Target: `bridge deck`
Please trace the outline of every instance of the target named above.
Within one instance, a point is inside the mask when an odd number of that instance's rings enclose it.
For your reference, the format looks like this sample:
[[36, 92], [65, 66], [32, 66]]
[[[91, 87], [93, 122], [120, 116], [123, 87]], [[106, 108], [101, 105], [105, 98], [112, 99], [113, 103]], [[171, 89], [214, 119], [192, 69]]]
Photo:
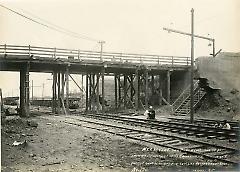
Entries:
[[67, 66], [72, 66], [68, 69], [73, 73], [91, 72], [100, 71], [104, 67], [106, 73], [125, 72], [134, 72], [137, 68], [148, 69], [152, 72], [171, 70], [187, 70], [190, 66], [189, 57], [168, 56], [137, 54], [115, 53], [91, 51], [74, 50], [50, 48], [43, 47], [23, 46], [4, 45], [0, 45], [0, 70], [5, 71], [13, 71], [20, 70], [21, 66], [30, 61], [30, 71], [35, 72], [51, 72], [56, 69], [57, 70], [63, 70]]

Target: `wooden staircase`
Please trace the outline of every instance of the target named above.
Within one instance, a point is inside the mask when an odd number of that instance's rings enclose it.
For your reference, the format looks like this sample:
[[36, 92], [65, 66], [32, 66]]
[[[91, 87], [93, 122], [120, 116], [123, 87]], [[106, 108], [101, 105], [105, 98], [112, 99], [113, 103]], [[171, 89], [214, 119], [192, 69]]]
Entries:
[[[190, 112], [190, 104], [191, 100], [190, 91], [190, 86], [188, 86], [176, 100], [172, 105], [173, 106], [173, 110], [175, 115], [188, 115]], [[194, 110], [196, 109], [200, 102], [206, 94], [206, 93], [203, 89], [199, 87], [198, 83], [200, 82], [198, 81], [197, 80], [194, 84]]]

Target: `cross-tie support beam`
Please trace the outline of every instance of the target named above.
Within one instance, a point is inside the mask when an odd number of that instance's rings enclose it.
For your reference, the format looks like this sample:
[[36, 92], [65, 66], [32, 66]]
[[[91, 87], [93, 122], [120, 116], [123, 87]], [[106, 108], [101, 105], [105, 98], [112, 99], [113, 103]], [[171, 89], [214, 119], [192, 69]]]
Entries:
[[71, 74], [69, 73], [69, 69], [68, 65], [65, 69], [59, 70], [54, 70], [52, 74], [53, 77], [52, 82], [52, 112], [55, 113], [61, 113], [61, 107], [62, 109], [62, 113], [67, 114], [69, 114], [69, 77], [67, 77]]
[[[104, 69], [101, 72], [97, 73], [87, 73], [86, 76], [86, 111], [91, 111], [95, 112], [104, 111], [105, 109], [105, 100], [104, 75], [105, 72]], [[100, 90], [101, 87], [101, 92]]]
[[114, 75], [115, 87], [115, 107], [116, 109], [120, 109], [124, 108], [125, 109], [130, 108], [134, 108], [134, 100], [133, 98], [135, 93], [134, 82], [134, 74], [116, 74]]

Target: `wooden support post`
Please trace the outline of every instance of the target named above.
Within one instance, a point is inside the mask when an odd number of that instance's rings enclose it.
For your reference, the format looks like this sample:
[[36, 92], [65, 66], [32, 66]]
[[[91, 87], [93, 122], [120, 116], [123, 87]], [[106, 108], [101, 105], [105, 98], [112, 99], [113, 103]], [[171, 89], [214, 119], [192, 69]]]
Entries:
[[57, 89], [58, 87], [57, 91], [58, 89], [57, 94], [57, 100], [58, 98], [57, 103], [57, 109], [58, 107], [57, 111], [59, 115], [61, 111], [61, 109], [60, 111], [61, 97], [61, 92], [60, 94], [61, 88], [61, 82], [60, 84], [61, 80], [61, 75], [60, 71], [58, 71], [57, 78]]
[[121, 103], [121, 76], [119, 73], [118, 78], [118, 106], [120, 109]]
[[124, 74], [124, 109], [127, 109], [127, 76], [128, 75]]
[[105, 112], [105, 92], [104, 79], [105, 69], [103, 68], [101, 73], [102, 79], [102, 112]]
[[61, 96], [64, 101], [64, 95], [65, 81], [64, 72], [62, 72], [61, 85]]
[[159, 75], [159, 104], [161, 107], [162, 103], [162, 81], [161, 78], [162, 80], [160, 73]]
[[89, 75], [87, 72], [86, 77], [86, 99], [85, 97], [86, 101], [85, 99], [86, 103], [86, 113], [89, 109], [89, 81], [88, 83], [89, 79]]
[[134, 91], [134, 82], [133, 84], [134, 80], [134, 77], [132, 73], [130, 76], [130, 83], [131, 89], [130, 87], [131, 92], [130, 90], [131, 93], [130, 98], [133, 103]]
[[92, 86], [91, 90], [90, 101], [91, 102], [90, 105], [90, 110], [94, 110], [94, 106], [96, 93], [95, 86], [95, 74], [92, 74], [92, 82], [91, 80], [92, 85], [90, 86]]
[[117, 90], [118, 86], [117, 83], [118, 85], [117, 80], [117, 74], [114, 75], [115, 89], [115, 110], [117, 110], [118, 106], [118, 90], [117, 92], [118, 88]]
[[26, 75], [25, 73], [26, 81], [25, 85], [26, 93], [26, 102], [25, 100], [26, 106], [26, 117], [29, 117], [30, 111], [30, 86], [29, 88], [30, 82], [30, 71], [29, 73], [30, 69], [30, 65], [29, 61], [26, 65]]
[[138, 70], [136, 70], [135, 75], [135, 85], [134, 83], [135, 87], [135, 108], [137, 112], [139, 109], [139, 100], [140, 96], [138, 95], [140, 95], [139, 88], [139, 74]]
[[148, 89], [148, 84], [149, 86], [148, 81], [148, 72], [149, 71], [145, 70], [145, 108], [148, 108], [148, 102], [149, 98]]
[[81, 102], [82, 107], [81, 105], [82, 109], [83, 107], [84, 93], [84, 87], [83, 83], [84, 79], [84, 74], [82, 74], [81, 77], [81, 87], [82, 89], [81, 100], [82, 104]]
[[23, 67], [20, 71], [20, 113], [21, 117], [29, 117], [29, 64], [25, 65], [27, 66], [23, 66]]
[[152, 95], [153, 95], [155, 91], [154, 82], [154, 75], [151, 75], [151, 91]]
[[99, 95], [99, 85], [100, 87], [99, 82], [100, 78], [100, 74], [98, 72], [97, 76], [97, 80], [96, 85], [97, 83], [96, 88], [96, 100], [97, 112], [99, 112], [100, 108]]
[[26, 114], [25, 109], [25, 96], [26, 92], [25, 94], [25, 88], [24, 90], [25, 86], [25, 71], [26, 70], [22, 69], [20, 71], [20, 114], [23, 118]]
[[56, 91], [58, 90], [56, 90], [57, 76], [57, 72], [55, 71], [53, 71], [53, 78], [52, 82], [53, 80], [52, 85], [52, 113], [56, 113], [56, 97], [57, 99], [56, 95], [57, 97]]
[[87, 109], [91, 111], [92, 107], [91, 109], [92, 99], [92, 84], [93, 86], [92, 79], [92, 74], [89, 74], [89, 91], [88, 102], [89, 108]]
[[66, 69], [65, 73], [66, 85], [66, 107], [65, 105], [67, 113], [69, 113], [69, 66], [67, 66]]
[[64, 113], [65, 115], [66, 113], [66, 111], [64, 101], [65, 97], [64, 99], [64, 93], [65, 83], [65, 79], [64, 74], [65, 76], [64, 70], [61, 75], [62, 75], [61, 80], [61, 102]]
[[171, 90], [170, 85], [170, 71], [167, 71], [167, 101], [170, 105], [170, 94], [171, 96], [170, 92], [170, 88]]

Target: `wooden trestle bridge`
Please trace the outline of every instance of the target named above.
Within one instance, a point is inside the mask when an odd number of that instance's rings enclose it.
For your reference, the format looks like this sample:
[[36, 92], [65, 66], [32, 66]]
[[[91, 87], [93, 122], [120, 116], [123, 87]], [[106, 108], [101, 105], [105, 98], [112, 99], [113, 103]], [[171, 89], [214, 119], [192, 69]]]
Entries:
[[[104, 76], [114, 76], [115, 88], [115, 105], [116, 109], [122, 108], [134, 108], [137, 110], [140, 108], [145, 107], [151, 104], [149, 97], [157, 95], [159, 99], [156, 104], [168, 103], [180, 94], [182, 90], [171, 92], [174, 88], [180, 85], [183, 87], [181, 82], [185, 79], [184, 76], [189, 73], [190, 63], [190, 57], [137, 54], [117, 53], [79, 50], [30, 46], [9, 45], [0, 45], [0, 71], [20, 71], [20, 103], [21, 115], [29, 115], [29, 76], [30, 72], [49, 72], [53, 74], [52, 107], [54, 113], [59, 112], [61, 105], [67, 113], [69, 106], [68, 100], [69, 96], [69, 78], [70, 74], [77, 74], [84, 75], [86, 79], [85, 93], [86, 101], [86, 111], [90, 111], [94, 110], [95, 106], [98, 111], [104, 111], [105, 107], [104, 103], [100, 106], [99, 102], [100, 96], [104, 101], [106, 89], [104, 82]], [[66, 103], [64, 106], [64, 99]]]

